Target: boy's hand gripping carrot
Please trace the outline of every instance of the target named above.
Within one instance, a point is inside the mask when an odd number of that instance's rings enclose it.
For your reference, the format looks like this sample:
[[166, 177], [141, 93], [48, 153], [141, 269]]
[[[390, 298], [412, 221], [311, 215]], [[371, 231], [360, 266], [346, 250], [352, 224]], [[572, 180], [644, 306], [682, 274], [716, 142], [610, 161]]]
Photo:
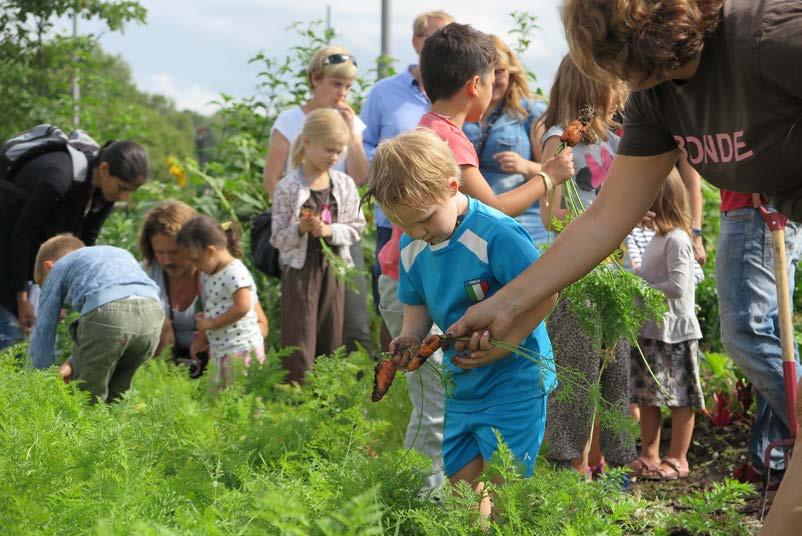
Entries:
[[380, 361], [374, 369], [374, 386], [371, 398], [374, 402], [380, 401], [389, 389], [393, 381], [396, 370], [401, 369], [411, 372], [421, 367], [431, 355], [447, 343], [448, 339], [442, 336], [434, 334], [428, 336], [417, 348], [417, 352], [413, 353], [414, 346], [402, 350], [397, 348], [393, 352], [391, 358]]

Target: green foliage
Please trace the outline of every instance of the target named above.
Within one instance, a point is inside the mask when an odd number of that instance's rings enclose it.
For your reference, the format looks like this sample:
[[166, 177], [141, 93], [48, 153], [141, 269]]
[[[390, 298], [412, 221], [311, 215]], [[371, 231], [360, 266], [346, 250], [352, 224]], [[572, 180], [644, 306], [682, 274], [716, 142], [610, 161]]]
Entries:
[[563, 291], [562, 298], [568, 300], [572, 312], [577, 318], [583, 328], [596, 342], [600, 348], [614, 348], [618, 340], [624, 339], [634, 344], [645, 321], [650, 320], [660, 322], [667, 309], [664, 294], [648, 286], [642, 278], [609, 262], [605, 262], [597, 266], [587, 275]]
[[619, 492], [621, 472], [613, 472], [599, 482], [589, 483], [571, 470], [554, 471], [541, 463], [534, 478], [522, 478], [509, 449], [503, 444], [485, 476], [504, 478], [506, 485], [492, 487], [499, 516], [483, 529], [476, 512], [477, 497], [464, 485], [456, 496], [444, 492], [439, 504], [420, 498], [419, 491], [431, 463], [415, 452], [399, 448], [410, 409], [402, 382], [379, 404], [369, 402], [372, 362], [362, 354], [321, 358], [305, 389], [279, 384], [279, 354], [269, 354], [266, 365], [255, 365], [243, 381], [212, 399], [207, 393], [206, 380], [189, 380], [183, 370], [154, 359], [137, 372], [132, 390], [115, 405], [87, 405], [87, 397], [72, 385], [65, 385], [52, 370], [35, 372], [19, 365], [12, 351], [0, 352], [0, 495], [5, 498], [0, 514], [4, 534], [294, 534], [301, 535], [362, 534], [609, 534], [667, 533], [674, 527], [693, 527], [692, 534], [739, 534], [734, 507], [741, 504], [748, 488], [730, 483], [682, 500], [684, 510], [676, 514], [669, 505]]

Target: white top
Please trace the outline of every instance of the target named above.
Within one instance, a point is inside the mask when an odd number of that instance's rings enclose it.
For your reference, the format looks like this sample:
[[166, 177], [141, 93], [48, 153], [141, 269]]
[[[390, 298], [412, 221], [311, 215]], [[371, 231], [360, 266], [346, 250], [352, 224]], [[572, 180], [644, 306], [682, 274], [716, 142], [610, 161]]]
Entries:
[[223, 328], [207, 331], [212, 357], [220, 357], [230, 354], [250, 351], [263, 346], [264, 342], [257, 321], [255, 309], [257, 301], [257, 291], [253, 277], [243, 263], [236, 258], [227, 266], [215, 274], [210, 275], [203, 273], [201, 279], [205, 317], [210, 318], [215, 318], [223, 314], [233, 306], [233, 294], [240, 288], [250, 288], [251, 294], [251, 307], [246, 316], [234, 323]]
[[641, 332], [641, 337], [659, 340], [671, 344], [703, 338], [695, 312], [695, 289], [693, 277], [693, 248], [690, 236], [682, 229], [674, 229], [664, 235], [655, 234], [644, 252], [640, 274], [650, 286], [663, 292], [666, 296], [668, 307], [662, 323], [646, 322]]
[[[271, 138], [273, 132], [278, 131], [288, 140], [291, 146], [293, 142], [302, 132], [304, 123], [306, 119], [306, 115], [300, 106], [281, 112], [274, 122], [271, 132]], [[346, 173], [346, 169], [347, 147], [338, 161], [331, 169]], [[361, 135], [367, 126], [357, 114], [353, 119], [355, 132]], [[288, 156], [285, 168], [287, 175], [291, 170], [291, 158]]]

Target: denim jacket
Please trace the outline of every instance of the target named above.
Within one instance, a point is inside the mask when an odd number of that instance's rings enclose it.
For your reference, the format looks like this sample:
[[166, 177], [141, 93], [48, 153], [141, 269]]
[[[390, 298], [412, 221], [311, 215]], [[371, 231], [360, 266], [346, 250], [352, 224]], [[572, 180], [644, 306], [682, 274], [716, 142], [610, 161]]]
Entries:
[[[464, 123], [463, 130], [476, 149], [480, 163], [480, 171], [496, 194], [507, 192], [524, 183], [526, 179], [520, 174], [512, 174], [502, 171], [497, 161], [492, 158], [497, 153], [507, 151], [516, 152], [529, 161], [533, 156], [530, 134], [532, 126], [547, 107], [542, 101], [528, 100], [524, 99], [522, 104], [528, 115], [525, 119], [499, 110], [489, 116], [487, 122], [490, 126], [486, 139], [482, 145], [483, 132], [481, 123]], [[537, 243], [546, 241], [547, 235], [540, 218], [539, 202], [537, 202], [516, 218], [527, 230]]]
[[[310, 189], [300, 170], [295, 169], [280, 180], [274, 192], [272, 211], [272, 231], [270, 242], [280, 253], [280, 265], [302, 270], [305, 263], [309, 234], [299, 235], [299, 225], [300, 209], [310, 197]], [[332, 235], [327, 241], [349, 265], [353, 265], [349, 247], [358, 241], [366, 225], [366, 221], [360, 206], [360, 198], [356, 185], [350, 176], [332, 169], [330, 173], [332, 194], [337, 204], [336, 220], [332, 225]]]

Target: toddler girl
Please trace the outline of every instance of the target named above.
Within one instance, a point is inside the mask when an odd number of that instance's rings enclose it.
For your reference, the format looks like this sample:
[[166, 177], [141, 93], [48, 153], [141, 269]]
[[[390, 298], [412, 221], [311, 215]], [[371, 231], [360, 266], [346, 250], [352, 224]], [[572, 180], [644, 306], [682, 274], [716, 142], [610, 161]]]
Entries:
[[[649, 224], [656, 233], [644, 252], [640, 274], [650, 286], [665, 293], [669, 309], [660, 325], [647, 321], [638, 339], [645, 358], [659, 385], [648, 371], [639, 352], [633, 348], [630, 376], [633, 401], [640, 406], [641, 456], [630, 464], [635, 477], [646, 479], [669, 480], [686, 477], [689, 473], [687, 454], [694, 426], [693, 408], [704, 409], [704, 400], [699, 378], [698, 355], [698, 341], [702, 337], [695, 311], [694, 258], [691, 234], [691, 222], [687, 205], [685, 187], [675, 168], [663, 185], [651, 210], [656, 214]], [[670, 448], [662, 461], [659, 455], [661, 423], [661, 406], [670, 407], [672, 419]]]
[[209, 216], [197, 216], [185, 223], [176, 238], [177, 244], [201, 273], [201, 288], [204, 311], [196, 320], [196, 328], [208, 337], [210, 348], [210, 382], [218, 389], [232, 384], [237, 367], [248, 367], [254, 354], [260, 362], [264, 362], [264, 341], [258, 324], [256, 311], [257, 293], [253, 277], [239, 258], [243, 255], [236, 234], [230, 223], [224, 224], [225, 228]]
[[330, 354], [342, 344], [344, 299], [344, 283], [336, 278], [334, 268], [326, 257], [323, 243], [349, 265], [353, 265], [349, 246], [358, 241], [366, 223], [360, 207], [360, 198], [353, 178], [333, 169], [349, 142], [352, 133], [338, 111], [327, 108], [315, 110], [308, 114], [301, 134], [293, 143], [291, 153], [293, 170], [279, 181], [274, 192], [271, 244], [279, 250], [282, 269], [282, 346], [297, 346], [298, 350], [283, 360], [288, 373], [286, 381], [300, 383], [318, 355]]

